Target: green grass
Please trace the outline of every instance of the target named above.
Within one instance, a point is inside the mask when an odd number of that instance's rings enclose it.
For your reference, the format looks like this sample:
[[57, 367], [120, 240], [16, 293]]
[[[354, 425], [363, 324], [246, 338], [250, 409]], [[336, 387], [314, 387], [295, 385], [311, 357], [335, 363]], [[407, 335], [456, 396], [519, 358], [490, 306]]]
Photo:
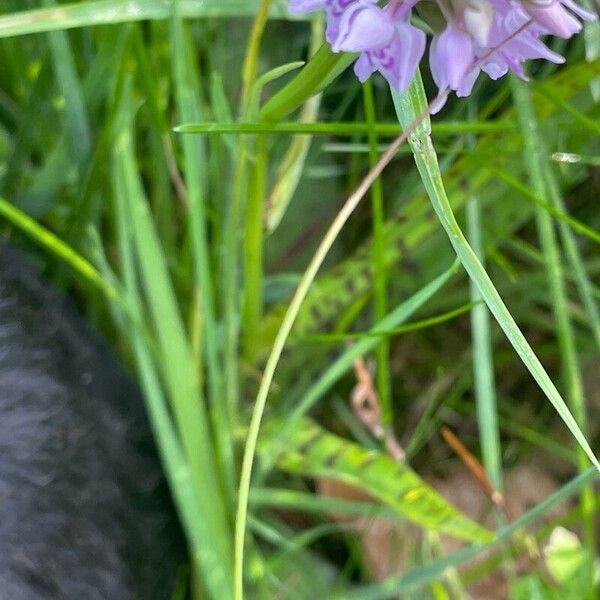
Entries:
[[[385, 598], [405, 592], [423, 597], [451, 597], [492, 572], [504, 573], [511, 589], [533, 585], [550, 599], [542, 563], [530, 560], [526, 580], [510, 574], [513, 559], [546, 542], [552, 528], [564, 520], [582, 536], [582, 554], [596, 556], [594, 469], [597, 440], [593, 376], [600, 346], [597, 180], [599, 117], [597, 23], [566, 47], [566, 65], [536, 70], [530, 83], [480, 80], [470, 102], [451, 98], [444, 112], [430, 119], [424, 112], [433, 92], [426, 70], [405, 95], [392, 94], [378, 77], [362, 88], [346, 69], [355, 57], [331, 52], [323, 43], [323, 21], [288, 16], [285, 0], [20, 2], [5, 0], [0, 17], [0, 47], [4, 68], [0, 78], [0, 229], [39, 256], [54, 282], [79, 298], [87, 314], [112, 343], [139, 380], [171, 490], [187, 535], [194, 594], [205, 598], [280, 597]], [[481, 461], [495, 488], [502, 489], [515, 466], [561, 464], [555, 492], [510, 523], [461, 513], [425, 480], [465, 469], [440, 440], [439, 429], [446, 422]], [[403, 574], [373, 582], [357, 529], [333, 519], [331, 511], [414, 526]], [[396, 464], [349, 407], [355, 358], [376, 359], [372, 382], [380, 400], [382, 430], [403, 442], [411, 464]], [[322, 479], [352, 484], [368, 496], [334, 499], [317, 492]], [[448, 552], [434, 540], [441, 531], [476, 543]], [[561, 500], [580, 496], [568, 515], [550, 516]], [[493, 552], [475, 571], [463, 565], [484, 552]], [[565, 155], [582, 158], [574, 163], [552, 160]]]

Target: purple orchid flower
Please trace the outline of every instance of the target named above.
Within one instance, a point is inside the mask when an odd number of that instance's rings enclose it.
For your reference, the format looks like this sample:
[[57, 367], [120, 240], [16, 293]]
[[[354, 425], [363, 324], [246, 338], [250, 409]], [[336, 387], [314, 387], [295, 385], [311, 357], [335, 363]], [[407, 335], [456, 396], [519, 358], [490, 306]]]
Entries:
[[[429, 54], [432, 76], [441, 92], [433, 112], [443, 107], [448, 91], [455, 91], [458, 96], [469, 96], [480, 71], [484, 72], [493, 79], [501, 77], [510, 70], [525, 79], [522, 62], [532, 59], [542, 59], [557, 63], [564, 62], [564, 58], [549, 49], [540, 39], [540, 35], [553, 34], [567, 39], [582, 29], [578, 18], [591, 20], [597, 17], [580, 7], [572, 0], [441, 0], [437, 1], [447, 21], [446, 27], [433, 38]], [[362, 83], [375, 71], [379, 71], [396, 90], [404, 91], [412, 80], [425, 49], [426, 35], [409, 21], [413, 6], [420, 0], [391, 0], [382, 8], [376, 0], [290, 0], [290, 12], [308, 12], [322, 9], [326, 11], [327, 23], [326, 37], [334, 52], [348, 51], [361, 53], [354, 66], [355, 73]]]
[[536, 24], [532, 24], [528, 15], [519, 7], [512, 6], [504, 0], [496, 0], [497, 6], [494, 22], [490, 35], [490, 47], [486, 49], [479, 49], [478, 56], [482, 63], [481, 69], [487, 73], [492, 79], [497, 79], [511, 70], [523, 79], [527, 79], [521, 64], [526, 60], [535, 59], [542, 59], [559, 64], [564, 62], [564, 57], [550, 50], [539, 38], [542, 31]]
[[[570, 13], [574, 13], [583, 20], [594, 20], [597, 16], [583, 9], [572, 0], [527, 0], [522, 3], [523, 9], [548, 33], [564, 38], [569, 38], [573, 35], [579, 32], [582, 28], [581, 22]], [[571, 12], [565, 9], [566, 6]]]
[[424, 32], [409, 23], [411, 7], [409, 3], [391, 3], [383, 9], [373, 5], [368, 6], [360, 0], [353, 7], [348, 9], [340, 21], [340, 37], [332, 47], [334, 51], [358, 51], [362, 53], [354, 65], [354, 72], [362, 83], [375, 71], [379, 71], [395, 89], [402, 91], [406, 90], [414, 76], [425, 50], [426, 38]]

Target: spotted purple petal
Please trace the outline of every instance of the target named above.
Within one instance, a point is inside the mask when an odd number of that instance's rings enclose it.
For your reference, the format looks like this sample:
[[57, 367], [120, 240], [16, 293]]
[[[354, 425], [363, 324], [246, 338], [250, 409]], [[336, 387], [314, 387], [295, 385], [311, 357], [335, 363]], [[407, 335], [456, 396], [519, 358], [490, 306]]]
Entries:
[[354, 69], [355, 73], [362, 83], [374, 72], [378, 71], [383, 75], [392, 87], [399, 91], [405, 91], [414, 77], [416, 70], [425, 50], [426, 37], [423, 31], [406, 23], [397, 23], [395, 27], [395, 34], [391, 42], [385, 47], [375, 50], [363, 52], [355, 64]]

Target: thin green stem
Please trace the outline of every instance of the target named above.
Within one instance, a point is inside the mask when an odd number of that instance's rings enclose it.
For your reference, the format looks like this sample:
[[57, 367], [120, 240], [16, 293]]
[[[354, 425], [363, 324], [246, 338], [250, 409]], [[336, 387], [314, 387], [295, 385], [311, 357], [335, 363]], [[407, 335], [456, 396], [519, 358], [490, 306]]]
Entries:
[[[575, 238], [571, 229], [564, 220], [558, 220], [558, 227], [566, 256], [572, 270], [581, 299], [589, 319], [588, 325], [593, 335], [596, 345], [600, 350], [600, 313], [595, 297], [594, 287], [588, 275]], [[544, 164], [544, 172], [548, 188], [547, 193], [552, 203], [559, 212], [566, 214], [566, 209], [550, 161], [546, 160]]]
[[[238, 367], [239, 323], [239, 291], [238, 286], [240, 246], [240, 234], [244, 210], [244, 203], [248, 186], [248, 159], [252, 144], [242, 135], [238, 140], [236, 159], [231, 198], [226, 222], [223, 249], [223, 307], [225, 327], [224, 360], [225, 398], [231, 414], [236, 414], [239, 394]], [[256, 77], [260, 42], [268, 17], [271, 0], [262, 0], [259, 10], [254, 20], [247, 46], [242, 75], [243, 84], [241, 106], [241, 114], [247, 116], [253, 87]], [[262, 279], [262, 263], [253, 267], [260, 270], [258, 277], [254, 274], [249, 277], [255, 281]]]
[[244, 349], [246, 358], [251, 361], [254, 356], [254, 349], [258, 339], [258, 331], [263, 308], [263, 216], [266, 188], [268, 153], [267, 134], [258, 134], [256, 142], [256, 158], [250, 179], [246, 219], [244, 246], [244, 300], [242, 324], [244, 339]]
[[[257, 328], [263, 308], [263, 259], [262, 255], [263, 239], [263, 214], [266, 186], [267, 158], [268, 147], [266, 135], [258, 135], [255, 141], [255, 150], [256, 158], [250, 180], [245, 229], [244, 251], [244, 300], [242, 320], [242, 327], [244, 339], [244, 350], [247, 359], [252, 360], [254, 344], [257, 338]], [[246, 51], [242, 75], [243, 84], [242, 97], [242, 114], [247, 116], [252, 108], [251, 103], [252, 91], [258, 72], [258, 59], [261, 41], [268, 18], [271, 0], [262, 0], [258, 11], [253, 23]]]
[[[501, 490], [503, 486], [502, 479], [502, 460], [495, 389], [495, 383], [492, 341], [490, 328], [489, 309], [481, 302], [482, 297], [475, 283], [470, 280], [470, 299], [475, 305], [471, 311], [471, 332], [473, 348], [473, 364], [474, 386], [478, 425], [483, 463], [489, 478], [496, 489]], [[471, 194], [466, 204], [468, 239], [476, 256], [485, 269], [485, 255], [482, 236], [480, 199]], [[470, 107], [475, 107], [471, 102]]]
[[[382, 180], [378, 176], [371, 187], [371, 193], [373, 228], [374, 299], [375, 322], [381, 321], [387, 313], [387, 276], [385, 254], [385, 240], [384, 233], [385, 219]], [[389, 338], [383, 338], [376, 351], [377, 362], [376, 381], [381, 406], [382, 420], [385, 431], [389, 435], [393, 422], [393, 411], [391, 401], [391, 379], [389, 365]], [[377, 149], [378, 139], [374, 127], [376, 120], [376, 116], [373, 87], [369, 79], [363, 86], [364, 105], [366, 120], [370, 127], [368, 134], [370, 168], [377, 163], [378, 153]]]
[[268, 19], [271, 0], [261, 0], [261, 4], [254, 20], [246, 49], [245, 59], [242, 72], [243, 89], [242, 90], [242, 115], [246, 112], [248, 100], [258, 71], [258, 57], [260, 49], [260, 43]]
[[244, 199], [247, 186], [247, 141], [243, 138], [238, 138], [237, 157], [233, 181], [231, 200], [227, 214], [223, 243], [223, 287], [222, 289], [225, 337], [224, 344], [224, 379], [225, 399], [231, 415], [236, 415], [239, 394], [238, 383], [238, 369], [239, 293], [237, 282], [239, 271], [238, 265], [239, 253], [240, 232], [242, 220]]

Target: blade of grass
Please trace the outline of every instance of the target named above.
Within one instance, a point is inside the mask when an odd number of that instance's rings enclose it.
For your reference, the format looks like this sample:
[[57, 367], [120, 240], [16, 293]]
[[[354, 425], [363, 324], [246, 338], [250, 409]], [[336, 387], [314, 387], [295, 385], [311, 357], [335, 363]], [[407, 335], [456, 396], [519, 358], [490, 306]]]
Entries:
[[130, 225], [132, 241], [139, 267], [139, 275], [145, 290], [157, 344], [159, 369], [166, 386], [199, 501], [203, 520], [210, 534], [204, 539], [205, 550], [202, 576], [214, 597], [232, 597], [230, 573], [231, 557], [230, 535], [226, 513], [226, 503], [219, 485], [211, 434], [203, 394], [199, 386], [192, 354], [183, 326], [161, 248], [154, 228], [138, 173], [131, 128], [132, 111], [130, 94], [126, 94], [124, 103], [123, 116], [115, 142], [112, 168], [117, 180], [116, 189], [125, 205], [123, 209]]
[[[328, 135], [351, 136], [358, 134], [367, 135], [372, 132], [380, 136], [394, 137], [398, 135], [399, 127], [397, 123], [390, 123], [376, 122], [371, 124], [367, 122], [353, 121], [304, 122], [300, 121], [266, 122], [235, 122], [218, 121], [210, 122], [183, 123], [175, 127], [176, 132], [188, 134], [195, 133], [215, 134], [220, 133], [232, 133], [249, 135], [259, 133], [287, 133], [311, 135]], [[457, 135], [461, 134], [511, 131], [515, 129], [514, 125], [501, 121], [463, 122], [456, 121], [452, 122], [442, 122], [435, 125], [435, 133], [441, 135]]]
[[273, 467], [289, 436], [298, 425], [300, 421], [323, 395], [353, 366], [355, 359], [363, 356], [372, 351], [381, 343], [381, 338], [405, 321], [428, 301], [436, 293], [441, 289], [456, 272], [459, 263], [455, 263], [451, 267], [409, 298], [402, 303], [375, 325], [371, 331], [372, 336], [364, 337], [342, 353], [319, 377], [304, 394], [301, 401], [285, 419], [280, 428], [278, 433], [269, 443], [269, 447], [261, 464], [261, 474]]
[[598, 478], [598, 472], [595, 466], [578, 475], [529, 511], [508, 525], [497, 530], [496, 540], [490, 544], [473, 544], [422, 567], [418, 568], [398, 577], [390, 578], [378, 583], [357, 588], [351, 592], [345, 591], [343, 595], [333, 594], [330, 600], [382, 600], [397, 596], [405, 591], [414, 594], [415, 590], [439, 578], [449, 567], [457, 567], [482, 552], [500, 543], [509, 541], [512, 536], [520, 530], [530, 525], [547, 513], [551, 508], [563, 502], [586, 485]]
[[[481, 303], [482, 297], [472, 279], [470, 285], [470, 300], [479, 303], [471, 310], [471, 331], [473, 350], [473, 371], [477, 418], [483, 463], [487, 474], [494, 488], [498, 490], [503, 490], [502, 458], [498, 422], [492, 342], [488, 307]], [[473, 195], [466, 201], [466, 210], [468, 238], [475, 254], [485, 270], [485, 256], [482, 237], [480, 198]], [[473, 101], [469, 105], [470, 113], [475, 112]]]
[[[219, 339], [215, 315], [214, 294], [206, 220], [206, 199], [204, 178], [206, 173], [206, 157], [202, 140], [197, 137], [183, 137], [182, 142], [189, 215], [189, 227], [194, 256], [194, 270], [195, 284], [199, 294], [203, 326], [203, 346], [206, 357], [212, 414], [220, 468], [230, 502], [233, 502], [235, 486], [235, 471], [231, 433], [231, 417], [228, 404], [223, 401], [224, 386], [218, 344]], [[178, 115], [182, 119], [201, 119], [197, 67], [191, 59], [194, 55], [190, 45], [188, 33], [183, 24], [180, 9], [180, 2], [173, 3], [173, 13], [171, 23], [171, 53]]]
[[[317, 479], [333, 479], [352, 486], [392, 507], [409, 520], [426, 529], [446, 533], [461, 540], [484, 542], [493, 540], [493, 535], [487, 529], [467, 516], [438, 494], [436, 490], [420, 478], [414, 470], [403, 461], [397, 461], [385, 452], [373, 451], [329, 432], [308, 418], [304, 418], [294, 429], [278, 461], [278, 467], [283, 470]], [[268, 437], [279, 430], [282, 424], [278, 419], [271, 419], [265, 427], [265, 436]]]
[[[184, 526], [195, 568], [199, 574], [204, 574], [207, 588], [214, 594], [227, 594], [227, 587], [219, 579], [219, 558], [207, 541], [214, 532], [206, 519], [210, 517], [203, 510], [193, 475], [171, 418], [155, 361], [150, 352], [149, 341], [142, 331], [132, 325], [116, 310], [112, 311], [132, 346], [149, 416], [172, 493]], [[135, 264], [134, 242], [131, 233], [125, 196], [127, 192], [122, 173], [117, 168], [113, 172], [113, 185], [115, 193], [115, 215], [120, 258], [125, 280], [125, 291], [129, 309], [136, 318], [134, 322], [143, 322], [145, 317], [138, 282], [138, 275]], [[109, 274], [109, 268], [98, 247], [97, 258], [105, 273]]]
[[[91, 26], [149, 20], [166, 20], [171, 17], [172, 5], [171, 0], [98, 0], [65, 4], [52, 8], [33, 9], [0, 16], [0, 38], [25, 35], [36, 33]], [[181, 14], [183, 18], [251, 17], [256, 14], [260, 0], [202, 0], [181, 0]], [[269, 14], [270, 18], [306, 20], [306, 16], [288, 14], [286, 0], [273, 0], [273, 6]]]
[[[48, 33], [50, 52], [58, 86], [65, 101], [65, 108], [64, 113], [70, 142], [72, 159], [80, 166], [90, 154], [91, 148], [91, 135], [84, 95], [67, 35], [61, 31]], [[54, 0], [45, 0], [46, 6], [55, 6]]]
[[600, 243], [600, 233], [552, 205], [543, 198], [534, 193], [525, 185], [504, 170], [486, 164], [487, 169], [511, 187], [518, 191], [526, 198], [531, 200], [550, 214], [568, 225], [575, 231], [596, 243]]
[[[598, 349], [600, 349], [600, 312], [595, 296], [594, 286], [586, 271], [575, 237], [565, 221], [561, 219], [557, 223], [565, 253], [570, 264], [581, 299], [588, 317], [588, 325], [594, 337]], [[563, 214], [567, 214], [565, 205], [550, 161], [545, 160], [543, 166], [547, 187], [548, 195], [554, 207]]]
[[[487, 273], [472, 250], [455, 218], [445, 190], [435, 151], [431, 140], [429, 128], [425, 122], [412, 134], [409, 140], [418, 170], [433, 207], [456, 253], [469, 275], [474, 281], [487, 305], [523, 362], [593, 464], [600, 470], [600, 464], [567, 405], [522, 333], [497, 291]], [[408, 92], [400, 94], [392, 90], [392, 95], [399, 119], [403, 127], [408, 127], [427, 105], [425, 94], [421, 80], [418, 76], [411, 85]]]
[[21, 231], [55, 255], [59, 257], [72, 267], [82, 277], [100, 290], [109, 298], [114, 299], [118, 298], [118, 293], [93, 266], [93, 265], [49, 230], [39, 224], [28, 215], [11, 205], [7, 200], [0, 198], [0, 214]]
[[[385, 219], [382, 179], [376, 178], [371, 188], [371, 195], [373, 231], [373, 285], [374, 314], [376, 322], [381, 321], [387, 313], [387, 273], [385, 255], [385, 235], [384, 231]], [[377, 347], [376, 352], [377, 363], [376, 378], [376, 384], [381, 404], [382, 422], [386, 436], [390, 434], [393, 423], [393, 412], [391, 394], [391, 378], [389, 366], [389, 342], [386, 336]], [[378, 139], [374, 129], [376, 121], [375, 101], [372, 83], [368, 80], [363, 86], [363, 102], [367, 124], [373, 129], [368, 133], [369, 151], [369, 164], [371, 168], [376, 164], [378, 155], [377, 147]]]
[[[275, 176], [275, 180], [267, 199], [263, 218], [268, 233], [272, 233], [276, 229], [284, 215], [296, 191], [302, 176], [312, 141], [312, 136], [293, 136], [288, 149], [283, 157], [279, 162]], [[324, 20], [320, 15], [312, 19], [311, 28], [311, 34], [309, 46], [309, 57], [313, 56], [318, 50], [324, 35]], [[298, 122], [309, 122], [317, 118], [321, 104], [322, 94], [317, 94], [308, 100], [302, 107], [298, 117]]]

